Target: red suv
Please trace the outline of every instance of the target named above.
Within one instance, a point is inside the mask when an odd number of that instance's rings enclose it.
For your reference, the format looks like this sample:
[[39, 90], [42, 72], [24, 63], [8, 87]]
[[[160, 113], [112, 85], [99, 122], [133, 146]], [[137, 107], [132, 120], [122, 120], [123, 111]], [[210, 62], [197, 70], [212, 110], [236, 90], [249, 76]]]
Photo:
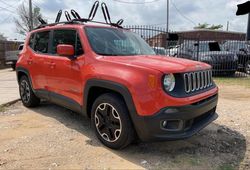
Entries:
[[212, 79], [211, 66], [204, 63], [188, 60], [161, 56], [157, 56], [150, 46], [139, 36], [129, 30], [111, 26], [75, 23], [50, 25], [35, 30], [29, 33], [17, 64], [17, 74], [20, 91], [21, 100], [26, 107], [33, 107], [39, 105], [41, 98], [85, 115], [90, 118], [97, 136], [104, 145], [114, 149], [120, 149], [131, 143], [134, 139], [138, 138], [142, 141], [161, 140], [173, 140], [186, 138], [195, 134], [217, 118], [216, 109], [218, 98], [218, 89]]

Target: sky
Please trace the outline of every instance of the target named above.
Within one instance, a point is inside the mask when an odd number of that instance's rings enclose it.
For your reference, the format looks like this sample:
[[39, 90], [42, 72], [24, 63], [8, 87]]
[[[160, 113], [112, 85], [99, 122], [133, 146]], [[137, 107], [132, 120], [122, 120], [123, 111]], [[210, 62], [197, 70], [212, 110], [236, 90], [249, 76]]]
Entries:
[[[223, 30], [226, 30], [227, 21], [229, 21], [229, 31], [246, 32], [247, 28], [247, 15], [243, 16], [236, 16], [235, 14], [237, 10], [237, 4], [245, 2], [247, 0], [170, 0], [170, 11], [169, 30], [174, 31], [190, 30], [199, 23], [218, 24], [223, 25]], [[162, 27], [166, 26], [167, 14], [167, 0], [103, 0], [99, 2], [106, 2], [109, 9], [112, 21], [116, 22], [121, 18], [125, 20], [123, 25], [155, 25], [158, 27]], [[88, 17], [91, 8], [95, 0], [32, 0], [34, 5], [40, 7], [43, 17], [50, 22], [54, 21], [57, 13], [59, 9], [67, 10], [74, 9], [83, 17]], [[28, 6], [28, 0], [0, 0], [0, 33], [3, 33], [5, 37], [11, 40], [16, 39], [21, 40], [26, 38], [17, 33], [13, 19], [14, 17], [18, 17], [16, 11], [21, 2]], [[101, 12], [100, 7], [97, 13], [96, 20], [104, 21]], [[63, 16], [61, 20], [66, 20]], [[121, 3], [123, 2], [130, 2], [128, 3]], [[138, 4], [134, 4], [135, 1]]]

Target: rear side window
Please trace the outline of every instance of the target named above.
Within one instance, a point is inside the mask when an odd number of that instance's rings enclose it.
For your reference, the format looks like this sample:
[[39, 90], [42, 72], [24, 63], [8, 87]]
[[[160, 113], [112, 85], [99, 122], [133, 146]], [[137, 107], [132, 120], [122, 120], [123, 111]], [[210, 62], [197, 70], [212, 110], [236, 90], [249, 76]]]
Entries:
[[75, 51], [75, 55], [78, 55], [76, 56], [83, 54], [83, 50], [82, 45], [80, 41], [80, 39], [76, 31], [74, 30], [55, 30], [54, 33], [53, 37], [52, 50], [52, 54], [57, 54], [57, 47], [59, 44], [63, 44], [70, 45], [74, 46]]
[[36, 33], [34, 45], [34, 51], [41, 53], [46, 53], [44, 54], [48, 53], [49, 43], [49, 31], [45, 31], [47, 32], [40, 32]]

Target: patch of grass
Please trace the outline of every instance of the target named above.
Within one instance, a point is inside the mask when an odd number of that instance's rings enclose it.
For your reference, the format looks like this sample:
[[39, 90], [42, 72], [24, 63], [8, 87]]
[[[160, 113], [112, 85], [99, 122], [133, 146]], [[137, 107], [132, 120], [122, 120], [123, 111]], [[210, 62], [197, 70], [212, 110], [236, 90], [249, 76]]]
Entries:
[[193, 166], [199, 166], [201, 162], [200, 159], [196, 158], [190, 158], [189, 163]]
[[235, 169], [232, 165], [228, 164], [224, 164], [220, 166], [219, 166], [218, 170], [235, 170]]
[[221, 85], [238, 85], [243, 86], [249, 88], [250, 88], [250, 77], [215, 77], [213, 78], [216, 84]]

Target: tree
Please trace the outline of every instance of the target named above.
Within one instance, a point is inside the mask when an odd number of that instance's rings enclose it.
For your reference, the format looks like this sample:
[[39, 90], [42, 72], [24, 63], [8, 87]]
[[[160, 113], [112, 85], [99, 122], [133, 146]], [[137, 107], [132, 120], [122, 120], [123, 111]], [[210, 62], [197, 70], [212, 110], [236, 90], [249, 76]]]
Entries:
[[0, 35], [0, 40], [7, 40], [7, 39], [1, 32]]
[[[16, 25], [17, 32], [23, 35], [26, 35], [27, 32], [31, 31], [31, 29], [29, 23], [29, 11], [28, 7], [25, 6], [24, 3], [18, 7], [17, 12], [19, 16], [18, 18], [14, 18], [14, 21]], [[33, 21], [34, 27], [40, 26], [39, 25], [40, 23], [38, 19], [39, 17], [43, 17], [42, 16], [40, 12], [40, 8], [38, 7], [34, 7], [32, 11], [33, 11]]]
[[199, 26], [194, 27], [194, 29], [206, 29], [215, 30], [223, 28], [223, 25], [219, 24], [220, 25], [214, 25], [214, 24], [210, 26], [210, 24], [206, 23], [201, 24], [200, 22], [198, 25]]

